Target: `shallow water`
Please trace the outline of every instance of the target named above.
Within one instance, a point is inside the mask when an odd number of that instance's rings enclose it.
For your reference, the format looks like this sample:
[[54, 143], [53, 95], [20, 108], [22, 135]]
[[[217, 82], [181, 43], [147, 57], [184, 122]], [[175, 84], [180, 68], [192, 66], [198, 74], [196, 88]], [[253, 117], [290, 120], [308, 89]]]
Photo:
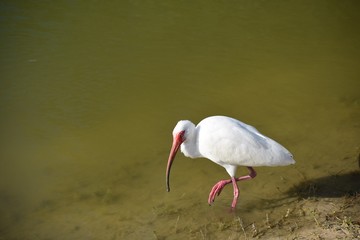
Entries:
[[[0, 131], [0, 237], [12, 239], [162, 239], [225, 237], [219, 229], [227, 228], [221, 223], [241, 218], [245, 225], [263, 221], [266, 214], [273, 216], [286, 214], [287, 206], [294, 200], [285, 192], [303, 181], [349, 172], [358, 168], [359, 141], [360, 33], [357, 24], [360, 20], [358, 1], [288, 1], [181, 2], [125, 1], [111, 3], [95, 2], [53, 2], [25, 3], [16, 0], [0, 3], [0, 29], [1, 33], [0, 58]], [[172, 139], [171, 131], [179, 119], [188, 119], [196, 123], [207, 116], [220, 114], [234, 117], [252, 125], [288, 148], [294, 155], [297, 162], [295, 166], [272, 168], [257, 168], [258, 174], [255, 180], [239, 183], [241, 194], [236, 213], [228, 213], [233, 191], [228, 186], [211, 208], [207, 204], [207, 197], [212, 185], [221, 179], [228, 177], [224, 169], [205, 159], [190, 160], [179, 153], [173, 166], [171, 179], [172, 191], [168, 194], [165, 189], [165, 170]], [[246, 174], [246, 168], [238, 168], [238, 174]]]

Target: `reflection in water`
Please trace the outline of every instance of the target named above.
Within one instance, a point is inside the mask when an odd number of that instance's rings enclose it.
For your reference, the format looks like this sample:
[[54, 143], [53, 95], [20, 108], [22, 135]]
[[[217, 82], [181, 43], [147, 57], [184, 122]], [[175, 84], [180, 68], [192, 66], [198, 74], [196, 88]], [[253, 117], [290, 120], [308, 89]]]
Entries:
[[[24, 239], [30, 238], [51, 239], [112, 238], [129, 239], [170, 237], [180, 232], [184, 238], [205, 236], [209, 220], [214, 224], [208, 228], [209, 234], [220, 228], [228, 228], [219, 221], [241, 216], [243, 224], [259, 221], [265, 216], [260, 207], [273, 199], [283, 199], [284, 207], [276, 210], [283, 215], [291, 201], [286, 192], [304, 180], [316, 179], [353, 171], [357, 164], [359, 136], [359, 31], [356, 23], [360, 22], [358, 3], [331, 1], [311, 3], [245, 1], [211, 3], [207, 1], [162, 3], [127, 1], [102, 3], [60, 2], [25, 3], [6, 1], [1, 3], [0, 88], [0, 237]], [[226, 176], [222, 168], [206, 161], [179, 158], [172, 181], [177, 190], [168, 195], [164, 185], [164, 174], [173, 125], [180, 119], [190, 119], [197, 122], [207, 116], [220, 114], [234, 117], [248, 123], [287, 146], [298, 162], [294, 167], [276, 168], [259, 168], [257, 178], [251, 184], [245, 183], [239, 184], [241, 195], [238, 209], [234, 216], [227, 213], [228, 203], [232, 196], [231, 188], [225, 188], [220, 199], [211, 207], [206, 205], [207, 186]], [[246, 172], [246, 168], [239, 168], [237, 173]]]

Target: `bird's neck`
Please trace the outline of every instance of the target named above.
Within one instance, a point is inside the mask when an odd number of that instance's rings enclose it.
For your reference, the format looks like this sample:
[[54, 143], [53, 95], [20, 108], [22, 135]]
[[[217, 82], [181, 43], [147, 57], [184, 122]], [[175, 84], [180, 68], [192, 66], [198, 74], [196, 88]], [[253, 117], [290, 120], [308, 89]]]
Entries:
[[202, 156], [199, 152], [197, 141], [197, 134], [195, 131], [194, 134], [193, 134], [187, 138], [185, 142], [182, 143], [181, 147], [181, 151], [186, 157], [195, 158], [202, 157]]

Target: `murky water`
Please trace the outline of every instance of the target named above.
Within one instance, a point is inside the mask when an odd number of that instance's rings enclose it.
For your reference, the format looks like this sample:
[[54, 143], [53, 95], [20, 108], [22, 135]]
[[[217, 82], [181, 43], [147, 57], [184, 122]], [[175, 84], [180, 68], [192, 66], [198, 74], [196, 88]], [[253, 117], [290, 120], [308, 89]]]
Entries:
[[[187, 2], [125, 1], [103, 2], [91, 1], [33, 2], [8, 1], [0, 3], [0, 71], [1, 75], [0, 90], [0, 239], [166, 239], [219, 237], [224, 239], [230, 237], [216, 230], [227, 227], [208, 225], [240, 217], [245, 224], [264, 221], [265, 214], [283, 214], [292, 199], [287, 197], [286, 191], [302, 181], [351, 171], [357, 168], [360, 138], [359, 123], [360, 56], [359, 3], [355, 1], [203, 1]], [[191, 160], [179, 154], [172, 170], [172, 191], [168, 194], [165, 189], [165, 167], [172, 140], [171, 131], [179, 119], [189, 119], [196, 123], [207, 116], [220, 114], [231, 116], [257, 127], [260, 131], [282, 143], [293, 153], [297, 162], [295, 166], [272, 168], [257, 168], [258, 176], [254, 180], [240, 183], [241, 194], [237, 211], [229, 215], [228, 211], [232, 198], [232, 189], [228, 186], [212, 207], [207, 206], [207, 197], [212, 185], [220, 179], [228, 177], [224, 169], [205, 159]], [[246, 168], [238, 168], [238, 174], [246, 174]]]

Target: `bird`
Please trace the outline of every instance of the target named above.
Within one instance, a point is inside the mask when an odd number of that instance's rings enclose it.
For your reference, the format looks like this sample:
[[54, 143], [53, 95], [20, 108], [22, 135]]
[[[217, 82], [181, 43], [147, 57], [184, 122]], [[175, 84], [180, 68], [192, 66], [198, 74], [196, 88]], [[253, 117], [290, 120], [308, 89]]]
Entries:
[[[179, 148], [186, 157], [195, 158], [206, 158], [219, 165], [225, 168], [231, 179], [221, 180], [214, 185], [209, 194], [208, 203], [210, 206], [215, 200], [216, 194], [218, 197], [225, 186], [232, 183], [234, 197], [231, 205], [231, 209], [235, 209], [239, 195], [239, 189], [236, 182], [255, 178], [257, 174], [253, 167], [262, 166], [284, 166], [296, 163], [293, 156], [286, 148], [270, 138], [262, 134], [254, 127], [231, 117], [223, 116], [211, 116], [202, 120], [197, 126], [189, 120], [182, 120], [178, 122], [172, 132], [173, 140], [171, 149], [169, 154], [166, 171], [166, 186], [168, 193], [170, 190], [170, 170]], [[250, 174], [236, 178], [236, 171], [239, 166], [246, 166]]]

